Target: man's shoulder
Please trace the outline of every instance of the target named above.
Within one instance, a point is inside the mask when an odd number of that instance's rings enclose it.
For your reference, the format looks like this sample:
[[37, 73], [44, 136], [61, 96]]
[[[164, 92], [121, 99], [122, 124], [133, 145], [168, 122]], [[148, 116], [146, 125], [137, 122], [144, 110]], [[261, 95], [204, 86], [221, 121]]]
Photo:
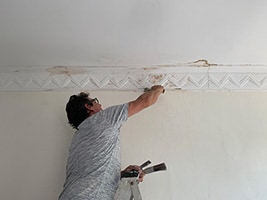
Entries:
[[114, 105], [107, 108], [102, 111], [118, 110], [121, 110], [129, 108], [128, 107], [128, 103], [123, 103], [125, 104]]

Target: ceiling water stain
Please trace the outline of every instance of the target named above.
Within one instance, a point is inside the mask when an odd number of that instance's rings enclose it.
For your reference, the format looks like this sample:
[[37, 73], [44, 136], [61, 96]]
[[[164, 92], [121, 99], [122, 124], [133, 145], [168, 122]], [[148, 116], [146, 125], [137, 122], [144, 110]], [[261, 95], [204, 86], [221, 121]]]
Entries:
[[188, 65], [191, 66], [207, 67], [213, 66], [217, 66], [217, 64], [212, 64], [207, 61], [209, 60], [204, 59], [200, 59], [198, 60], [193, 62], [189, 62]]
[[161, 74], [157, 74], [159, 75], [150, 75], [149, 77], [150, 81], [154, 84], [158, 83], [167, 75]]
[[86, 70], [83, 68], [79, 67], [75, 67], [59, 66], [53, 66], [55, 67], [47, 68], [45, 71], [49, 73], [51, 74], [49, 75], [65, 75], [69, 76], [75, 74], [82, 74], [86, 73]]

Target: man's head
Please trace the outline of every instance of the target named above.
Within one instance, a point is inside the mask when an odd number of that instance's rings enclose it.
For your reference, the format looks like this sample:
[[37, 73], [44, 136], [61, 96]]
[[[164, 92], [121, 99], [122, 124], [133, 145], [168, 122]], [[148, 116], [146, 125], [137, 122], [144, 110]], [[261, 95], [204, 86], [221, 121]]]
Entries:
[[92, 99], [87, 96], [90, 96], [86, 93], [82, 93], [84, 92], [81, 93], [77, 95], [72, 95], [66, 105], [66, 110], [69, 123], [73, 128], [78, 129], [78, 126], [88, 117], [102, 110], [101, 106], [102, 105], [98, 103], [98, 99], [96, 98]]

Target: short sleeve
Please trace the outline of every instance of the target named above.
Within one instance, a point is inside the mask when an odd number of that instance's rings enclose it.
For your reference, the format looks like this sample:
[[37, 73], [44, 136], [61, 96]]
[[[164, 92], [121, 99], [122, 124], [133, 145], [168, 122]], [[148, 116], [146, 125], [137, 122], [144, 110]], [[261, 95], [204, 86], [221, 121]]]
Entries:
[[120, 127], [126, 120], [127, 122], [128, 116], [128, 104], [123, 104], [121, 105], [113, 106], [109, 107], [103, 111], [105, 116], [104, 116], [106, 120], [107, 121], [112, 125], [118, 127]]

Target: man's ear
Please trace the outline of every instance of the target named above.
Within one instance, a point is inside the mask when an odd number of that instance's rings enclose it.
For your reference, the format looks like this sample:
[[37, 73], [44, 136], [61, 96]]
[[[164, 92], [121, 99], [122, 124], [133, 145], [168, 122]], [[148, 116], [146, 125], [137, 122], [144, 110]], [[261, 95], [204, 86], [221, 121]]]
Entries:
[[89, 104], [85, 104], [85, 108], [90, 111], [92, 110], [92, 106]]
[[87, 113], [89, 114], [90, 117], [93, 113], [94, 115], [94, 110], [92, 105], [89, 104], [85, 104], [85, 108], [87, 109]]

